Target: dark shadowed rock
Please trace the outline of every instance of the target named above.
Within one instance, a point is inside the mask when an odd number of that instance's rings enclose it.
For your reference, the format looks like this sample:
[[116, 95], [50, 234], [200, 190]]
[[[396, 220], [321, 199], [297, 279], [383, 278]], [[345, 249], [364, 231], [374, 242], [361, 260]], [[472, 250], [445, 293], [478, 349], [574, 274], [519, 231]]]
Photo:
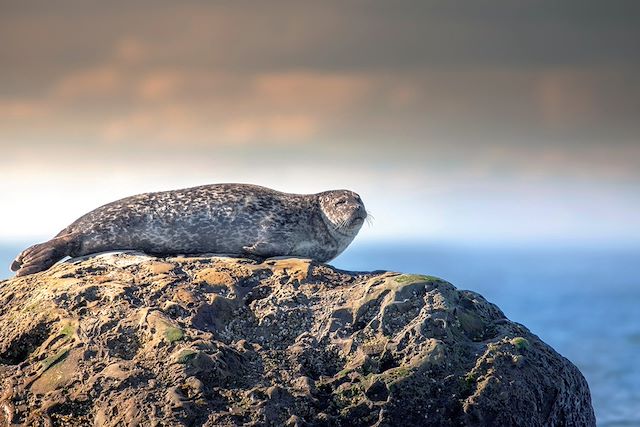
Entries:
[[214, 257], [160, 259], [134, 254], [113, 254], [59, 264], [44, 273], [0, 282], [0, 425], [100, 426], [143, 425], [227, 426], [238, 425], [309, 426], [393, 426], [452, 425], [587, 426], [595, 424], [588, 386], [578, 369], [524, 327], [505, 318], [500, 310], [476, 293], [458, 290], [452, 285], [435, 277], [389, 273], [353, 273], [299, 259], [254, 260]]

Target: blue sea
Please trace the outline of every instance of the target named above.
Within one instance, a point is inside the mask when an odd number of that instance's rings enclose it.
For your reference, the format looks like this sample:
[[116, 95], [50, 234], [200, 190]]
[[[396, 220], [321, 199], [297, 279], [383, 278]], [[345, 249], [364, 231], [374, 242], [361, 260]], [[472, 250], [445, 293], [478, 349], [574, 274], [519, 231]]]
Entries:
[[[640, 426], [640, 365], [637, 361], [640, 353], [640, 248], [613, 249], [609, 248], [504, 247], [377, 243], [371, 244], [355, 242], [347, 251], [333, 262], [336, 267], [349, 270], [388, 270], [435, 275], [452, 283], [461, 289], [473, 290], [499, 306], [509, 318], [523, 324], [579, 367], [588, 381], [599, 426]], [[8, 265], [21, 247], [0, 247], [0, 278], [10, 277]]]

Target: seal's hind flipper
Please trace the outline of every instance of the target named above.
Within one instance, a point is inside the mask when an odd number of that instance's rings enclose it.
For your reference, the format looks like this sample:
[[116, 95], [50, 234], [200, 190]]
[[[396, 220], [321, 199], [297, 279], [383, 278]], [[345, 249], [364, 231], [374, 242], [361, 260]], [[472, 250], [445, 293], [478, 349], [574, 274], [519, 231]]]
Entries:
[[28, 248], [18, 255], [16, 259], [12, 262], [11, 271], [17, 271], [16, 276], [22, 276], [46, 270], [58, 261], [66, 256], [70, 255], [73, 245], [75, 235], [64, 235], [50, 240], [46, 242], [34, 245]]

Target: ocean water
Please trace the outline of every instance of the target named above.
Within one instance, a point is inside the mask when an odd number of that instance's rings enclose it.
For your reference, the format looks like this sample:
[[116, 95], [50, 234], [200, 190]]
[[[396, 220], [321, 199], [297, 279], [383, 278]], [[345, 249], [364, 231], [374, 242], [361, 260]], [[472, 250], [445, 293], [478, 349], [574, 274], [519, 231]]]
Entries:
[[[399, 243], [369, 244], [355, 242], [347, 251], [332, 263], [336, 267], [349, 270], [388, 270], [435, 275], [452, 283], [461, 289], [473, 290], [499, 306], [509, 318], [523, 324], [580, 368], [588, 381], [599, 426], [640, 426], [640, 365], [637, 361], [640, 350], [640, 249], [574, 248], [530, 248], [432, 245]], [[10, 276], [9, 263], [21, 248], [17, 246], [0, 247], [0, 279]]]

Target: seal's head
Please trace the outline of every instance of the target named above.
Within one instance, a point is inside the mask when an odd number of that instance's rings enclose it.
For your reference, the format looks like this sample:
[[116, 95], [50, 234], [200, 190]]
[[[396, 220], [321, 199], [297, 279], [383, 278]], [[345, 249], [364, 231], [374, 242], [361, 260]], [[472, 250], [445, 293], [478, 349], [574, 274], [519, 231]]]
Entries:
[[357, 193], [347, 190], [334, 190], [318, 194], [320, 206], [324, 221], [333, 237], [342, 242], [350, 243], [362, 226], [367, 216], [367, 212], [361, 199]]

